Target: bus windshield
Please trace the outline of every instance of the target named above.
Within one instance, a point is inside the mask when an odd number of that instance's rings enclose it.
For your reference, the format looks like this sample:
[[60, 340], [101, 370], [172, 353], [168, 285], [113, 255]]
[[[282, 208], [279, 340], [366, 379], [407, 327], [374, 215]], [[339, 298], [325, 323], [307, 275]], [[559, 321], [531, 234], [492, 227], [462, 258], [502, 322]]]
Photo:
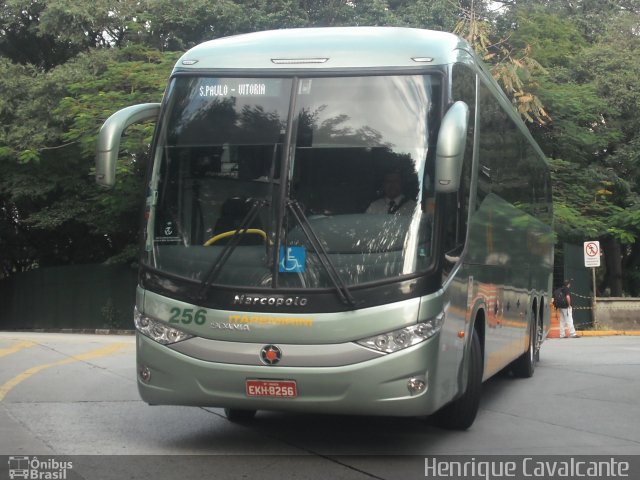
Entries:
[[144, 262], [156, 270], [201, 282], [233, 286], [279, 288], [324, 288], [337, 286], [330, 270], [347, 286], [394, 279], [426, 270], [432, 258], [433, 164], [431, 160], [441, 109], [441, 78], [435, 75], [397, 75], [305, 78], [281, 78], [175, 77], [170, 85], [156, 143], [155, 160], [148, 190]]

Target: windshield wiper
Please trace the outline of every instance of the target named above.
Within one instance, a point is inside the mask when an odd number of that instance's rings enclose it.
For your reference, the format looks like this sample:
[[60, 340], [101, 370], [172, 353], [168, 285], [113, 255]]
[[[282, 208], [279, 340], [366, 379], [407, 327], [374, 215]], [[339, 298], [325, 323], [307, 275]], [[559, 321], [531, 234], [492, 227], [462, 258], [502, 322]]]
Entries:
[[[238, 245], [249, 229], [249, 225], [251, 225], [260, 211], [268, 202], [266, 199], [255, 199], [250, 209], [242, 219], [237, 229], [235, 229], [235, 233], [231, 236], [231, 240], [227, 243], [220, 254], [203, 279], [198, 296], [199, 299], [203, 299], [207, 290], [215, 279]], [[268, 239], [264, 241], [268, 244]]]
[[355, 307], [356, 303], [348, 287], [339, 274], [328, 254], [312, 227], [298, 201], [294, 200], [287, 200], [287, 207], [292, 213], [312, 247], [334, 286], [338, 295], [342, 302], [351, 307]]

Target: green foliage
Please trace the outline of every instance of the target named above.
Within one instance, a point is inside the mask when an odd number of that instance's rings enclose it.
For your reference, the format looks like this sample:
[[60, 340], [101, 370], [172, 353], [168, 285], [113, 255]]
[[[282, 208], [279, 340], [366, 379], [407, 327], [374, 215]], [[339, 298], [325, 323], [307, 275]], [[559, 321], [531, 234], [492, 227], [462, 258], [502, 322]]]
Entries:
[[112, 193], [96, 189], [92, 177], [96, 134], [104, 120], [121, 107], [137, 103], [160, 101], [170, 69], [182, 51], [200, 42], [227, 35], [266, 29], [342, 25], [399, 25], [457, 32], [468, 39], [485, 60], [551, 161], [554, 183], [556, 227], [559, 241], [581, 242], [586, 238], [596, 238], [624, 245], [619, 261], [624, 267], [625, 283], [632, 293], [640, 294], [640, 62], [640, 5], [637, 0], [509, 0], [494, 2], [482, 0], [216, 0], [5, 0], [0, 7], [0, 232], [0, 277], [40, 265], [103, 261], [134, 261], [143, 176], [153, 124], [135, 125], [125, 135], [117, 168], [118, 182]]
[[40, 17], [47, 6], [45, 2], [17, 0], [5, 0], [0, 7], [0, 56], [5, 57], [22, 64], [31, 64], [38, 67], [47, 68], [63, 63], [81, 50], [76, 46], [64, 41], [60, 41], [55, 33], [47, 33], [40, 30]]
[[581, 50], [587, 46], [587, 42], [578, 27], [572, 19], [562, 18], [539, 5], [524, 3], [522, 7], [515, 8], [512, 15], [515, 28], [512, 24], [509, 29], [511, 33], [510, 40], [514, 47], [523, 50], [529, 48], [531, 56], [545, 68], [561, 66], [568, 67], [575, 62]]
[[595, 157], [602, 154], [610, 144], [620, 137], [620, 132], [604, 121], [603, 112], [607, 111], [611, 114], [615, 114], [615, 108], [611, 108], [606, 99], [599, 95], [595, 84], [589, 83], [560, 82], [554, 77], [552, 69], [549, 75], [539, 79], [539, 97], [549, 110], [552, 121], [548, 128], [538, 130], [538, 140], [541, 146], [549, 155], [585, 165], [593, 161]]
[[399, 24], [406, 26], [412, 27], [446, 31], [453, 31], [459, 19], [460, 9], [455, 3], [448, 0], [416, 0], [400, 2], [395, 11]]
[[525, 121], [542, 125], [548, 123], [549, 117], [543, 105], [534, 92], [537, 85], [534, 77], [540, 73], [544, 73], [544, 68], [531, 56], [529, 47], [518, 48], [510, 42], [508, 37], [499, 38], [492, 18], [485, 11], [485, 19], [476, 10], [475, 3], [471, 1], [471, 7], [462, 9], [463, 15], [454, 28], [453, 32], [466, 39], [472, 46], [478, 55], [486, 61], [491, 63], [491, 73], [512, 100], [513, 105]]
[[[53, 113], [57, 120], [67, 126], [62, 138], [63, 142], [79, 144], [83, 154], [88, 157], [94, 154], [97, 133], [104, 120], [117, 110], [126, 106], [146, 102], [159, 102], [172, 67], [179, 55], [175, 53], [161, 53], [153, 50], [129, 47], [116, 52], [105, 51], [79, 57], [77, 62], [84, 72], [95, 72], [95, 76], [85, 77], [76, 82], [68, 83], [68, 92], [60, 101]], [[123, 144], [128, 151], [140, 154], [149, 142], [153, 126], [148, 126], [130, 128], [129, 134]]]
[[[134, 258], [131, 245], [135, 245], [139, 219], [137, 215], [142, 201], [142, 177], [153, 125], [142, 125], [131, 129], [123, 142], [123, 155], [118, 164], [119, 181], [113, 193], [97, 189], [91, 174], [97, 133], [104, 120], [119, 108], [136, 103], [160, 101], [168, 75], [179, 53], [162, 53], [138, 45], [117, 50], [93, 50], [47, 72], [2, 61], [0, 65], [1, 82], [8, 93], [0, 102], [0, 117], [7, 128], [0, 129], [0, 160], [7, 175], [0, 178], [0, 207], [14, 213], [19, 228], [14, 230], [24, 244], [36, 244], [38, 265], [100, 261], [113, 257], [130, 261]], [[22, 251], [13, 251], [14, 260]]]
[[599, 167], [584, 168], [575, 163], [556, 159], [550, 161], [553, 180], [555, 228], [561, 240], [568, 242], [580, 243], [589, 238], [611, 238], [623, 244], [633, 244], [640, 236], [640, 203], [630, 184], [617, 176], [613, 171]]
[[[601, 238], [607, 256], [605, 281], [612, 294], [622, 295], [622, 283], [633, 289], [630, 293], [640, 294], [640, 285], [629, 280], [637, 276], [640, 260], [639, 230], [634, 222], [640, 183], [640, 138], [640, 92], [637, 87], [640, 76], [640, 62], [636, 53], [639, 49], [640, 3], [620, 0], [570, 2], [566, 0], [542, 1], [533, 0], [528, 2], [516, 1], [510, 12], [517, 25], [512, 38], [515, 44], [531, 46], [532, 55], [544, 65], [546, 73], [538, 76], [538, 86], [535, 90], [552, 120], [548, 125], [533, 127], [532, 132], [546, 153], [557, 160], [553, 165], [555, 180], [556, 225], [561, 241], [581, 242], [588, 238]], [[627, 280], [620, 282], [622, 275]]]

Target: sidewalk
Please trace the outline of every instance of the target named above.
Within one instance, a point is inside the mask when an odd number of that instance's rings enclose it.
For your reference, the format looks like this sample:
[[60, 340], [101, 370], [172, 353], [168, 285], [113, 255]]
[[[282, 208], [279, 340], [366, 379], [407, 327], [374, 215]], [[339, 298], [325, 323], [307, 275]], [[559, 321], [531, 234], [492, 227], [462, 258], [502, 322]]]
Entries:
[[[602, 330], [594, 329], [592, 330], [577, 330], [575, 334], [579, 337], [621, 336], [640, 336], [640, 330], [624, 330], [626, 329], [614, 330], [604, 329]], [[551, 324], [550, 330], [547, 338], [559, 338], [559, 311], [552, 307]]]

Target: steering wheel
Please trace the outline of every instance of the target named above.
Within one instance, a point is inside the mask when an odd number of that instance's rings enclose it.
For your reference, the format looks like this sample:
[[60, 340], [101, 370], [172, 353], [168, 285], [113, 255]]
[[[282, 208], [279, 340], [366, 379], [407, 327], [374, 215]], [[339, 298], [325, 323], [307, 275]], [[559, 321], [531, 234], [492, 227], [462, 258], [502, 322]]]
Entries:
[[[235, 235], [242, 230], [240, 230], [232, 230], [220, 233], [212, 237], [203, 244], [203, 246], [210, 246], [222, 239], [230, 237]], [[242, 229], [243, 234], [249, 234], [258, 235], [262, 237], [265, 242], [268, 240], [267, 234], [264, 230], [255, 228], [250, 228], [243, 231]]]

